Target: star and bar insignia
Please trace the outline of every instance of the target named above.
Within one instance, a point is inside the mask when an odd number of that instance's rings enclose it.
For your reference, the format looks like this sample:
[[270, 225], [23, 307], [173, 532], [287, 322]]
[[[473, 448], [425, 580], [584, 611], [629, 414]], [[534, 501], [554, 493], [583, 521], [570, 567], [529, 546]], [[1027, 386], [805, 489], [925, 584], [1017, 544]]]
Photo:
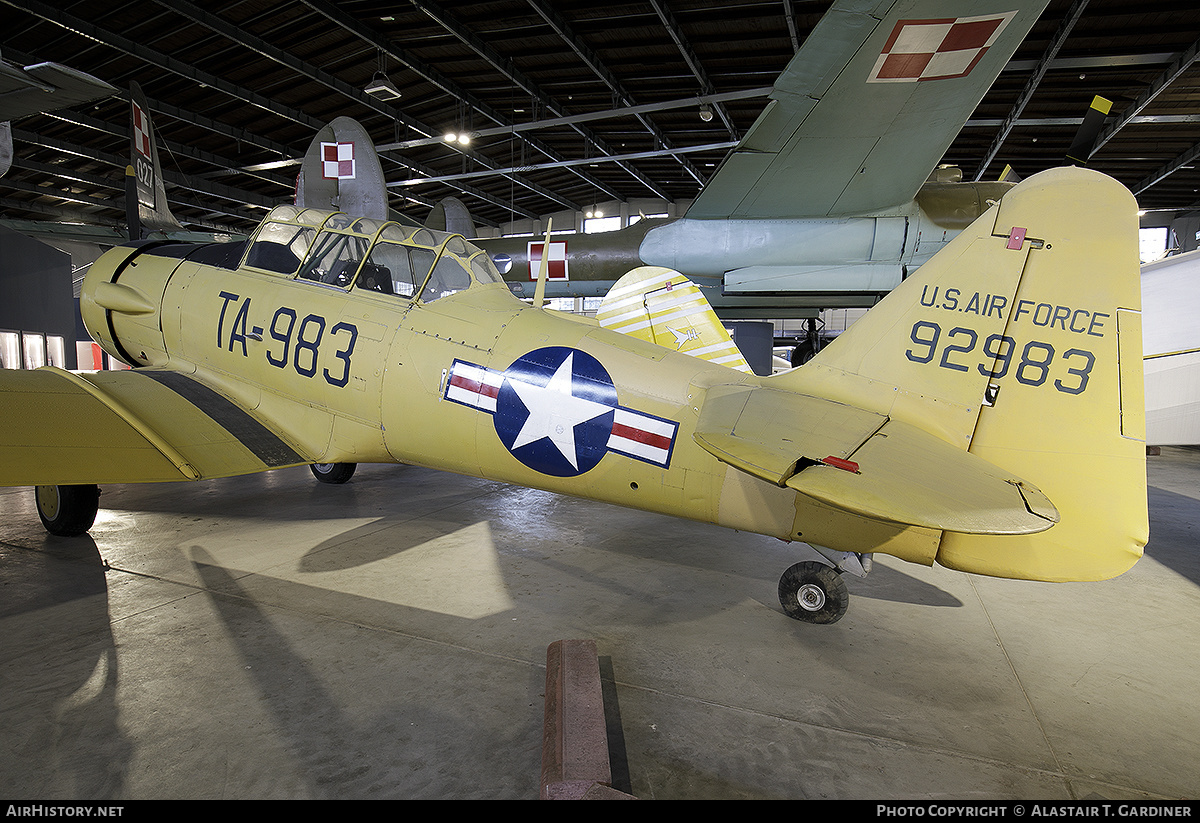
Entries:
[[576, 476], [593, 469], [609, 451], [665, 468], [669, 465], [679, 423], [620, 406], [612, 379], [599, 361], [585, 352], [565, 347], [547, 347], [527, 353], [502, 372], [455, 359], [446, 381], [445, 399], [492, 414], [496, 433], [507, 449], [526, 466], [545, 474], [566, 477]]

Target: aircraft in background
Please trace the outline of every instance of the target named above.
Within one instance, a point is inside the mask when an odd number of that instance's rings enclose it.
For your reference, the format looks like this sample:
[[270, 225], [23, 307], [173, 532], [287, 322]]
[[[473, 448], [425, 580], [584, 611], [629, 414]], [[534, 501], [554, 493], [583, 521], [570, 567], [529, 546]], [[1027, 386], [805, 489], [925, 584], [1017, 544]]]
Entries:
[[[547, 296], [602, 296], [623, 273], [642, 265], [669, 267], [696, 281], [722, 318], [794, 316], [794, 309], [869, 307], [937, 252], [1012, 186], [1003, 182], [965, 183], [957, 170], [935, 169], [958, 132], [1048, 4], [1043, 0], [911, 0], [907, 2], [834, 2], [776, 82], [768, 106], [680, 219], [648, 218], [620, 231], [598, 234], [557, 234], [549, 240], [550, 279]], [[542, 237], [476, 239], [508, 280], [532, 288], [543, 252]]]
[[1151, 446], [1200, 444], [1200, 330], [1196, 324], [1197, 311], [1200, 307], [1200, 281], [1197, 270], [1200, 265], [1200, 251], [1192, 251], [1146, 264], [1142, 268], [1142, 296], [1145, 314], [1155, 320], [1146, 326], [1144, 340], [1147, 429], [1147, 444]]
[[[54, 534], [82, 534], [97, 515], [99, 484], [210, 479], [309, 463], [322, 481], [345, 482], [358, 462], [402, 462], [508, 482], [807, 543], [824, 558], [796, 563], [779, 580], [780, 605], [792, 617], [824, 624], [841, 618], [849, 599], [841, 573], [866, 574], [874, 553], [998, 577], [1053, 581], [1105, 579], [1134, 565], [1147, 539], [1137, 206], [1128, 190], [1097, 172], [1065, 167], [1023, 181], [804, 367], [766, 378], [715, 362], [721, 350], [699, 344], [715, 317], [680, 328], [669, 301], [685, 282], [639, 271], [633, 301], [650, 326], [617, 331], [627, 314], [617, 294], [605, 323], [528, 304], [514, 297], [485, 253], [458, 235], [294, 205], [275, 207], [236, 261], [220, 246], [151, 241], [114, 248], [89, 269], [80, 304], [89, 333], [131, 370], [73, 374], [55, 368], [0, 372], [0, 485], [33, 485], [42, 523]], [[688, 319], [712, 311], [690, 304], [678, 307]]]
[[0, 177], [11, 167], [13, 156], [11, 121], [33, 114], [57, 110], [110, 96], [118, 90], [109, 84], [92, 76], [60, 64], [45, 62], [22, 67], [0, 59]]

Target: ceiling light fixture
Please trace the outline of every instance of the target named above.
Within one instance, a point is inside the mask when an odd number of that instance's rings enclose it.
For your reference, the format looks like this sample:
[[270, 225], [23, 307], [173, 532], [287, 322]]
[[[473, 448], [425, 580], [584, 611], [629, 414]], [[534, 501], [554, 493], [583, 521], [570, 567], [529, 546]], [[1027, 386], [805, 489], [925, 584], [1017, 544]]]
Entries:
[[364, 89], [366, 93], [384, 101], [389, 102], [400, 99], [402, 95], [400, 90], [394, 84], [391, 80], [378, 71]]
[[401, 92], [387, 76], [387, 56], [381, 49], [378, 54], [378, 67], [370, 82], [363, 88], [366, 93], [386, 102], [398, 100], [402, 96]]
[[710, 122], [713, 118], [713, 112], [711, 107], [707, 102], [700, 105], [699, 115], [701, 120], [705, 122]]

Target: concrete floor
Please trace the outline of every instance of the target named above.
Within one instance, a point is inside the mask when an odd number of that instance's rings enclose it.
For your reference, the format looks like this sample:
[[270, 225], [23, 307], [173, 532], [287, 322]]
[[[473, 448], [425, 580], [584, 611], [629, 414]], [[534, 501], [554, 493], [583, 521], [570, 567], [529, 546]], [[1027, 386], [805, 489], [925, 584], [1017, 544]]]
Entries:
[[806, 550], [765, 538], [411, 467], [363, 466], [345, 487], [319, 486], [303, 468], [217, 482], [105, 488], [92, 537], [57, 539], [43, 533], [27, 489], [0, 489], [0, 797], [90, 800], [160, 798], [536, 798], [539, 785], [546, 646], [561, 638], [595, 638], [601, 657], [617, 787], [642, 798], [1171, 799], [1200, 796], [1200, 702], [1196, 699], [1200, 601], [1200, 452], [1168, 448], [1149, 461], [1152, 538], [1145, 557], [1130, 573], [1106, 583], [1048, 585], [979, 578], [879, 557], [869, 579], [852, 579], [849, 614], [833, 627], [801, 624], [783, 616], [776, 599], [777, 576]]

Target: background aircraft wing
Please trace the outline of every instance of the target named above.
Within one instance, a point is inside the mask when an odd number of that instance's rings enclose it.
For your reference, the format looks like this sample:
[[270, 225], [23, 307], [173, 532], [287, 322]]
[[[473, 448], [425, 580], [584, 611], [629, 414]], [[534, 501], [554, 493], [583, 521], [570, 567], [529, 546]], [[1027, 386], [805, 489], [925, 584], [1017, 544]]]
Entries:
[[14, 120], [35, 113], [56, 110], [116, 94], [118, 90], [110, 84], [84, 73], [59, 64], [44, 62], [22, 68], [0, 60], [0, 120]]
[[686, 216], [697, 218], [811, 217], [866, 213], [910, 202], [1048, 3], [1042, 0], [839, 0], [824, 16], [776, 82], [768, 106], [691, 206]]
[[53, 485], [190, 480], [239, 475], [310, 462], [279, 437], [233, 403], [190, 377], [172, 372], [148, 370], [73, 373], [51, 368], [0, 371], [0, 418], [6, 422], [0, 432], [0, 485]]

